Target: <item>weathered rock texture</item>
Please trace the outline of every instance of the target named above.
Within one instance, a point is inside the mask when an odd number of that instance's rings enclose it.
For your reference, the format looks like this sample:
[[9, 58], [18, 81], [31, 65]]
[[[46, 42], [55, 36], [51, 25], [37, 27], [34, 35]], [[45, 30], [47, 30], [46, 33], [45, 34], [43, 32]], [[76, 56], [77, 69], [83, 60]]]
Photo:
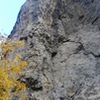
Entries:
[[[9, 37], [10, 38], [14, 41], [17, 40], [22, 40], [25, 42], [25, 46], [20, 48], [16, 48], [15, 52], [19, 52], [22, 56], [24, 60], [28, 60], [29, 64], [24, 70], [24, 72], [20, 80], [25, 82], [27, 86], [26, 96], [26, 100], [100, 100], [100, 0], [27, 0], [23, 6], [22, 6], [18, 16], [17, 21]], [[11, 100], [15, 100], [14, 98]], [[18, 100], [18, 98], [15, 99]]]

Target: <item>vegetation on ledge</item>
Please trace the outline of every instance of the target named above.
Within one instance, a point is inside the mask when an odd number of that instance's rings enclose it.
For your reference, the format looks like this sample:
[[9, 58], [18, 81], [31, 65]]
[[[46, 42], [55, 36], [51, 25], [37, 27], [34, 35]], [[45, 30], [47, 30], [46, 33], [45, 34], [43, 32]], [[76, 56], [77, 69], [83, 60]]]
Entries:
[[[11, 53], [15, 46], [22, 46], [25, 44], [21, 41], [11, 43], [10, 39], [6, 39], [6, 40], [4, 39], [0, 44], [0, 100], [9, 100], [9, 98], [11, 94], [11, 93], [15, 95], [17, 95], [18, 91], [21, 90], [25, 90], [26, 88], [26, 87], [25, 83], [23, 83], [17, 80], [20, 76], [23, 71], [23, 67], [27, 66], [27, 62], [25, 61], [21, 61], [21, 57], [17, 54], [16, 53], [15, 59], [12, 60], [8, 57], [7, 57], [10, 53], [11, 55]], [[21, 95], [22, 97], [22, 94]]]

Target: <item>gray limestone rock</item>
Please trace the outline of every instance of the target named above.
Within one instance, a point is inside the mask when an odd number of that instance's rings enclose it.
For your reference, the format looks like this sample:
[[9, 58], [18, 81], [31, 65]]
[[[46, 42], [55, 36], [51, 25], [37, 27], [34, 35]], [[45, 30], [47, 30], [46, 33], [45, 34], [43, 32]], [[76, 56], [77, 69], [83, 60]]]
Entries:
[[[26, 100], [100, 100], [100, 0], [26, 0], [25, 4], [21, 8], [15, 25], [9, 37], [13, 41], [17, 40], [21, 40], [25, 42], [25, 46], [20, 48], [16, 48], [14, 53], [18, 53], [22, 55], [22, 59], [27, 61], [29, 64], [24, 70], [23, 74], [20, 79], [20, 80], [25, 82], [27, 87], [26, 94]], [[11, 100], [21, 100], [13, 96]], [[13, 57], [13, 55], [10, 56]]]

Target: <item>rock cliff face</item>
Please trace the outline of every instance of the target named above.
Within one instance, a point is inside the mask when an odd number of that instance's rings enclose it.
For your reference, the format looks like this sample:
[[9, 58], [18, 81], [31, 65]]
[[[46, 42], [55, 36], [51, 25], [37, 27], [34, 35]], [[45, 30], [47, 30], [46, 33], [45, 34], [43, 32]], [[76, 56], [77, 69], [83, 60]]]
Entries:
[[[20, 48], [16, 48], [15, 52], [19, 52], [22, 55], [23, 59], [29, 62], [29, 64], [24, 70], [24, 72], [20, 79], [20, 80], [25, 82], [27, 86], [26, 95], [26, 100], [100, 100], [100, 0], [26, 0], [25, 4], [22, 6], [20, 11], [15, 25], [10, 35], [9, 36], [13, 41], [17, 40], [21, 40], [25, 42], [25, 46]], [[13, 96], [13, 100], [15, 100]], [[17, 96], [16, 100], [18, 100]]]

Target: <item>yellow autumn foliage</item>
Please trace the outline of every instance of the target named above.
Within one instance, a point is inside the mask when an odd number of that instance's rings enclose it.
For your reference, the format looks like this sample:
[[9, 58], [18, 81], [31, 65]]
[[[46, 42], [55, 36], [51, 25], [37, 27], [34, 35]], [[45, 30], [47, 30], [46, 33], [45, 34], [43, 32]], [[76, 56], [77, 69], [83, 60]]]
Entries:
[[[9, 97], [11, 93], [16, 94], [18, 94], [16, 93], [20, 90], [24, 90], [26, 89], [26, 85], [17, 80], [20, 76], [23, 70], [23, 67], [27, 66], [27, 62], [25, 61], [21, 61], [21, 58], [17, 53], [14, 60], [9, 59], [7, 56], [11, 53], [15, 46], [23, 46], [24, 44], [24, 43], [20, 41], [11, 43], [10, 39], [6, 39], [6, 40], [1, 42], [0, 45], [0, 58], [1, 56], [0, 61], [0, 100], [9, 100]], [[12, 89], [15, 88], [15, 89], [12, 93]]]

